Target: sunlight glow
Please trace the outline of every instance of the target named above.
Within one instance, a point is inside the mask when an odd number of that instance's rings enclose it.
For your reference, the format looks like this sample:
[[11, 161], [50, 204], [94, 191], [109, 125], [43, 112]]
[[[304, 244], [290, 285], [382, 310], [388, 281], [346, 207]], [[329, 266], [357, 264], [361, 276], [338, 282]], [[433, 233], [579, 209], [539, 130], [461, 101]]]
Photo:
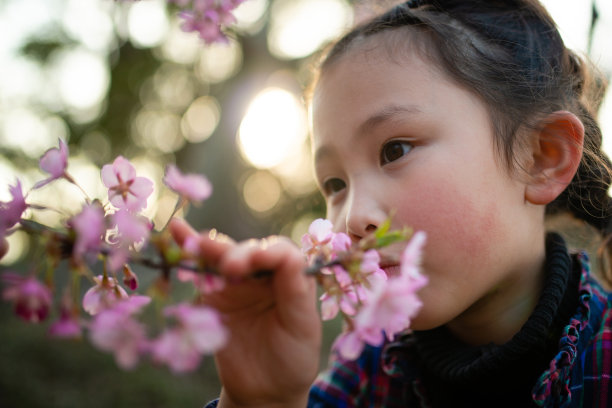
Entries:
[[249, 0], [242, 3], [235, 9], [233, 13], [237, 21], [235, 26], [239, 31], [254, 34], [262, 28], [264, 21], [263, 17], [268, 6], [269, 0]]
[[180, 25], [181, 24], [178, 17], [172, 18], [169, 30], [160, 48], [161, 53], [163, 58], [167, 59], [176, 63], [185, 64], [192, 64], [197, 60], [201, 47], [201, 41], [197, 35], [190, 35], [181, 30]]
[[160, 44], [164, 39], [169, 27], [169, 23], [166, 11], [166, 2], [162, 0], [149, 0], [138, 2], [132, 4], [128, 14], [128, 30], [131, 41], [136, 46], [144, 48], [156, 46]]
[[279, 201], [281, 197], [281, 187], [277, 179], [272, 175], [265, 171], [256, 171], [245, 180], [243, 187], [243, 196], [248, 207], [257, 212], [265, 212], [271, 210]]
[[280, 58], [287, 59], [300, 58], [309, 55], [318, 49], [323, 43], [336, 37], [350, 25], [352, 18], [351, 7], [344, 0], [277, 0], [273, 5], [271, 11], [270, 29], [268, 35], [268, 46], [272, 54]]
[[57, 146], [57, 137], [51, 133], [45, 122], [45, 118], [33, 111], [28, 109], [15, 109], [0, 113], [0, 145], [20, 151], [29, 157], [33, 158], [37, 158], [45, 152], [49, 148]]
[[28, 236], [25, 232], [21, 231], [17, 231], [7, 237], [7, 240], [9, 244], [9, 249], [5, 256], [0, 260], [0, 265], [11, 265], [18, 261], [28, 252], [29, 246], [29, 241]]
[[106, 2], [101, 2], [97, 0], [69, 0], [66, 5], [62, 21], [62, 23], [68, 35], [79, 41], [89, 49], [99, 51], [107, 51], [114, 45], [115, 40], [113, 23], [109, 13], [113, 5]]
[[57, 85], [60, 99], [70, 108], [75, 108], [79, 110], [87, 110], [95, 107], [100, 104], [106, 95], [110, 82], [110, 72], [105, 58], [98, 54], [89, 51], [83, 48], [75, 48], [67, 50], [62, 50], [53, 57], [51, 72], [52, 78]]
[[267, 88], [260, 92], [251, 103], [240, 125], [239, 132], [239, 144], [240, 150], [246, 160], [254, 166], [260, 168], [269, 168], [279, 164], [287, 157], [300, 150], [304, 143], [307, 133], [306, 115], [304, 107], [292, 93], [280, 88]]
[[228, 44], [221, 44], [217, 43], [209, 45], [201, 49], [200, 59], [196, 68], [196, 72], [203, 81], [214, 83], [221, 82], [236, 74], [242, 65], [243, 55], [241, 45], [234, 40], [230, 39]]
[[574, 0], [542, 0], [543, 5], [545, 6], [555, 21], [566, 44], [569, 48], [585, 51], [588, 43], [589, 27], [591, 23], [591, 16], [590, 1], [586, 1], [579, 7]]

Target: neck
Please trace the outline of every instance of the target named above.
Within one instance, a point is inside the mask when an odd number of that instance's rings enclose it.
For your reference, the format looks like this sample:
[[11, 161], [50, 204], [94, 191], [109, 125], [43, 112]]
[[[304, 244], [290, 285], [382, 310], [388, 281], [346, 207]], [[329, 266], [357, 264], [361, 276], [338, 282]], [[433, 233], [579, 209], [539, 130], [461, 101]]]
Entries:
[[532, 313], [537, 304], [544, 286], [545, 274], [545, 251], [543, 243], [541, 250], [535, 250], [532, 257], [526, 257], [525, 261], [517, 271], [478, 301], [452, 321], [447, 324], [448, 329], [458, 338], [467, 344], [480, 345], [491, 343], [500, 344], [508, 342], [521, 328]]

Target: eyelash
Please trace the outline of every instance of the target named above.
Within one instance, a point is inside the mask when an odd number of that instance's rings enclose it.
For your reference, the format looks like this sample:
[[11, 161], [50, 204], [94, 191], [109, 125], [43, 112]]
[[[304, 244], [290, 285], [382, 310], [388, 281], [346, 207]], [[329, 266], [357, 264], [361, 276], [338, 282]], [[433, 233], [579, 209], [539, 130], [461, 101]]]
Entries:
[[[393, 140], [381, 146], [380, 157], [380, 161], [381, 165], [385, 165], [399, 159], [407, 154], [412, 150], [413, 146], [411, 142], [400, 140]], [[329, 178], [323, 182], [322, 189], [325, 195], [329, 197], [338, 193], [346, 188], [346, 184], [341, 178]], [[402, 147], [402, 151], [400, 156], [389, 158], [386, 153], [386, 149], [389, 147], [397, 147], [398, 145]]]
[[[398, 160], [402, 157], [409, 153], [413, 149], [413, 144], [410, 142], [402, 140], [393, 140], [387, 143], [386, 143], [381, 147], [380, 156], [380, 164], [385, 165], [394, 161]], [[400, 156], [389, 158], [387, 155], [386, 149], [389, 147], [396, 147], [399, 145], [402, 149]], [[399, 152], [392, 152], [396, 154]]]
[[335, 194], [339, 192], [345, 188], [346, 187], [346, 183], [342, 180], [338, 178], [331, 178], [324, 181], [322, 187], [323, 187], [323, 191], [326, 196], [330, 196]]

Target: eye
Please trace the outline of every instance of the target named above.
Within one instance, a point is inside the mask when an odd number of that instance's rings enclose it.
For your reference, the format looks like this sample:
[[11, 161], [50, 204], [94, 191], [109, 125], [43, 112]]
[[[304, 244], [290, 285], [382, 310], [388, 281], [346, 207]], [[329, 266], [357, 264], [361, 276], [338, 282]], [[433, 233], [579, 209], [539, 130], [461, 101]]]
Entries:
[[338, 178], [330, 178], [323, 182], [323, 186], [322, 184], [324, 194], [328, 196], [335, 194], [342, 190], [346, 187], [346, 183], [342, 180]]
[[382, 147], [380, 154], [380, 161], [383, 165], [397, 160], [399, 159], [411, 151], [413, 146], [410, 142], [404, 141], [395, 140], [387, 143]]

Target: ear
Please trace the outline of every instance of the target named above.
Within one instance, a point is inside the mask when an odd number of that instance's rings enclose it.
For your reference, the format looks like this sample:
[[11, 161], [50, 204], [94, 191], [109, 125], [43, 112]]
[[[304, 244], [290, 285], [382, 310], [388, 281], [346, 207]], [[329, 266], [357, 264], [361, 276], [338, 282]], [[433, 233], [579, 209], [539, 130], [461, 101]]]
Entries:
[[525, 199], [532, 204], [545, 205], [551, 202], [564, 191], [573, 178], [578, 168], [583, 153], [584, 125], [574, 114], [567, 111], [557, 111], [547, 116], [541, 123], [540, 127], [532, 134], [533, 138], [530, 165], [528, 169], [530, 177], [525, 189]]

